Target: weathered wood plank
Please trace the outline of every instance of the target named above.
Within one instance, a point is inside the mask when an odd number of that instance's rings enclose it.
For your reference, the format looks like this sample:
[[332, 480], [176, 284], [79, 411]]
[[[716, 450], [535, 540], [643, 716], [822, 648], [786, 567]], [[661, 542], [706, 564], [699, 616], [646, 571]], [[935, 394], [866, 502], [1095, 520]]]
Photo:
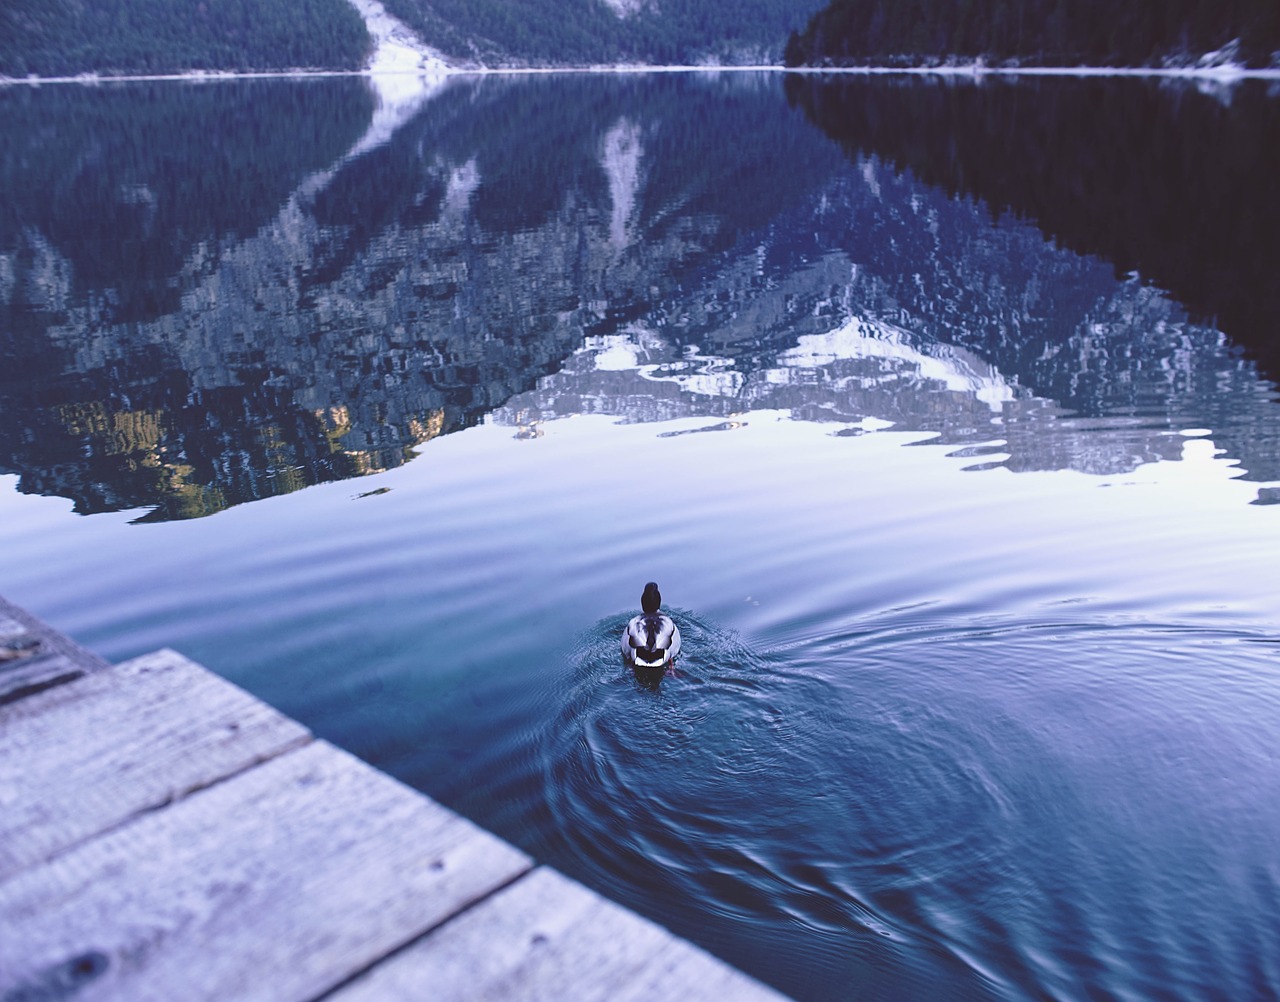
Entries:
[[92, 652], [82, 647], [17, 606], [0, 597], [0, 638], [12, 637], [21, 634], [26, 634], [41, 641], [43, 651], [62, 653], [74, 663], [81, 664], [87, 670], [98, 670], [108, 667], [108, 662]]
[[77, 997], [92, 1002], [171, 1000], [418, 999], [588, 999], [777, 1000], [783, 997], [663, 930], [548, 869], [533, 870], [528, 857], [442, 807], [310, 735], [299, 725], [174, 652], [164, 651], [112, 667], [0, 598], [0, 652], [0, 1002]]
[[784, 997], [670, 933], [543, 866], [381, 964], [330, 997], [329, 1002], [381, 1002], [388, 999], [430, 999], [445, 1002], [500, 999], [509, 1002], [572, 999], [577, 1002], [680, 998], [681, 1002], [780, 1002]]
[[0, 707], [0, 879], [138, 815], [309, 740], [306, 728], [173, 651], [160, 651], [83, 677]]
[[60, 653], [43, 653], [37, 648], [29, 655], [0, 662], [0, 707], [77, 679], [88, 673], [86, 669]]
[[0, 706], [75, 679], [86, 673], [107, 668], [106, 662], [80, 647], [17, 607], [0, 598]]
[[0, 884], [0, 999], [40, 991], [60, 978], [93, 981], [82, 997], [98, 1002], [171, 1002], [176, 999], [281, 1002], [315, 998], [521, 874], [532, 865], [526, 856], [453, 813], [324, 742], [313, 742], [141, 818]]

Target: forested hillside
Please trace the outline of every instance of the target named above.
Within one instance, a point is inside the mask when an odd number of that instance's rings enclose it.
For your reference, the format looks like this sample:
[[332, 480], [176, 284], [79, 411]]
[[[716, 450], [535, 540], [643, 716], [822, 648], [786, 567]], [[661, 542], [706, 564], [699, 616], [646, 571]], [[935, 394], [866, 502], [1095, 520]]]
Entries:
[[[160, 73], [190, 69], [259, 70], [295, 68], [359, 69], [372, 46], [363, 20], [348, 0], [0, 0], [0, 76], [71, 75], [82, 73]], [[415, 30], [425, 43], [463, 64], [502, 66], [775, 62], [781, 59], [783, 41], [821, 7], [821, 0], [402, 0], [386, 0], [385, 7]]]
[[[1209, 52], [1256, 67], [1280, 65], [1280, 0], [833, 0], [821, 11], [821, 0], [385, 0], [385, 7], [417, 32], [425, 43], [466, 66], [575, 66], [609, 64], [786, 63], [790, 65], [924, 65], [981, 60], [996, 64], [1133, 66], [1190, 64]], [[82, 73], [160, 73], [187, 70], [359, 69], [373, 45], [363, 20], [348, 0], [0, 0], [0, 76], [71, 75]]]
[[803, 32], [792, 34], [784, 56], [787, 65], [932, 64], [956, 59], [1052, 66], [1135, 66], [1184, 65], [1239, 41], [1239, 48], [1226, 54], [1255, 68], [1275, 65], [1280, 58], [1280, 4], [1275, 0], [835, 0], [811, 20]]
[[0, 74], [55, 76], [93, 71], [107, 73], [158, 73], [194, 69], [225, 70], [262, 70], [307, 67], [359, 69], [372, 45], [362, 18], [347, 0], [0, 0]]
[[821, 0], [559, 0], [384, 0], [386, 8], [416, 29], [426, 42], [458, 60], [481, 60], [489, 64], [582, 65], [621, 62], [660, 64], [715, 62], [778, 62], [784, 40], [821, 7]]

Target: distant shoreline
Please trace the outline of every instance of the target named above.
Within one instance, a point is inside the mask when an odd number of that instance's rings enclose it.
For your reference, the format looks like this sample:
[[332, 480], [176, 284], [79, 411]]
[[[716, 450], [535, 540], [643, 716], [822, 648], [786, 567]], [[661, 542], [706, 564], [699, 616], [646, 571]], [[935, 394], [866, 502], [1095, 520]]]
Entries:
[[590, 75], [697, 73], [704, 74], [735, 73], [772, 73], [817, 76], [851, 75], [878, 76], [903, 75], [979, 79], [987, 77], [1126, 77], [1180, 79], [1225, 83], [1254, 79], [1280, 81], [1280, 69], [1253, 69], [1236, 66], [1170, 68], [1152, 67], [1006, 67], [975, 65], [920, 67], [853, 66], [849, 67], [788, 67], [780, 65], [629, 65], [565, 67], [454, 67], [429, 71], [317, 70], [305, 69], [248, 71], [189, 71], [161, 74], [109, 74], [91, 73], [54, 77], [0, 77], [0, 86], [70, 84], [93, 86], [115, 83], [164, 82], [208, 83], [250, 79], [306, 79], [348, 77], [393, 77], [441, 80], [451, 77], [573, 74]]

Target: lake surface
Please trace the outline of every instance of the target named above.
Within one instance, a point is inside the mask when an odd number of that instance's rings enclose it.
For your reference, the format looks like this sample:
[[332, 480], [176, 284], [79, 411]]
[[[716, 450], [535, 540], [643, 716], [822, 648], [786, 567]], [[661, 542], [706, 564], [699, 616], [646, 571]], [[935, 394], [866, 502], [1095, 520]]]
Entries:
[[[1257, 83], [1213, 91], [1130, 79], [957, 83], [732, 74], [455, 80], [435, 90], [377, 94], [362, 79], [0, 89], [0, 591], [113, 660], [171, 645], [532, 853], [800, 999], [1262, 999], [1280, 996], [1280, 470], [1279, 95]], [[686, 638], [677, 674], [646, 690], [623, 671], [615, 638], [654, 579]]]

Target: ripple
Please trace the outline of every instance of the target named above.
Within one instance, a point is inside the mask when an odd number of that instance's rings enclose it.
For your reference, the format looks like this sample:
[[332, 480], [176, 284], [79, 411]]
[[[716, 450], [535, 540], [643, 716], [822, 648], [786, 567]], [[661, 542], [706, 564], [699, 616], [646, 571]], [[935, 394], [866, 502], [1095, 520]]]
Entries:
[[[964, 810], [1004, 811], [998, 795], [972, 762], [952, 762], [943, 784], [933, 772], [944, 751], [939, 740], [904, 743], [888, 769], [873, 751], [878, 728], [849, 727], [839, 689], [804, 666], [753, 650], [737, 637], [687, 613], [676, 611], [686, 654], [677, 671], [654, 692], [636, 683], [622, 666], [615, 644], [626, 618], [616, 616], [597, 625], [570, 659], [568, 695], [543, 737], [540, 752], [545, 793], [562, 847], [600, 885], [690, 902], [690, 915], [732, 920], [773, 936], [783, 926], [804, 937], [803, 954], [850, 955], [850, 937], [903, 942], [912, 938], [910, 928], [872, 904], [864, 892], [893, 870], [906, 883], [914, 856], [928, 854], [934, 875], [984, 851], [952, 819], [948, 804], [964, 803]], [[880, 815], [906, 808], [913, 817], [890, 837]], [[893, 731], [928, 732], [928, 724], [880, 719]]]
[[[760, 945], [788, 929], [798, 958], [825, 964], [889, 965], [906, 984], [939, 967], [976, 997], [1008, 994], [1076, 996], [1160, 981], [1195, 993], [1213, 964], [1177, 961], [1200, 937], [1184, 914], [1188, 885], [1207, 879], [1276, 928], [1277, 880], [1265, 862], [1280, 795], [1270, 750], [1280, 709], [1270, 638], [1178, 624], [1073, 622], [920, 622], [914, 630], [862, 629], [764, 652], [686, 612], [675, 612], [687, 656], [655, 692], [634, 682], [616, 653], [623, 615], [599, 622], [569, 658], [567, 695], [540, 738], [538, 750], [545, 796], [561, 848], [590, 881], [641, 902], [682, 901], [683, 934], [696, 934], [704, 921], [730, 922], [742, 942]], [[1237, 888], [1234, 871], [1251, 860], [1249, 882]], [[1124, 919], [1143, 914], [1149, 935]], [[1205, 904], [1201, 915], [1224, 912], [1219, 901]]]

